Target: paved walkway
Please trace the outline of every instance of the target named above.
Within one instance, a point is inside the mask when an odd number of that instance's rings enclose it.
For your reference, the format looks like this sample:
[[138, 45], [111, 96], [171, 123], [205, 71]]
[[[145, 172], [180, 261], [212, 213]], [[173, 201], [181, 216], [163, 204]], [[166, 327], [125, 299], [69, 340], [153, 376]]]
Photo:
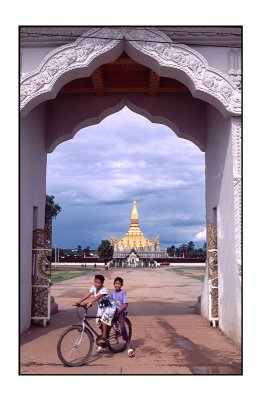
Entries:
[[241, 353], [239, 348], [221, 333], [219, 329], [210, 327], [208, 321], [202, 317], [194, 313], [194, 305], [202, 290], [202, 283], [197, 280], [179, 275], [164, 268], [157, 269], [121, 269], [105, 271], [99, 271], [106, 277], [105, 286], [109, 289], [113, 289], [113, 279], [117, 276], [122, 276], [124, 280], [124, 288], [128, 294], [129, 300], [128, 315], [132, 322], [133, 329], [132, 344], [135, 351], [135, 357], [129, 358], [126, 352], [113, 354], [108, 350], [102, 354], [93, 353], [87, 365], [80, 367], [66, 367], [61, 364], [56, 352], [56, 346], [59, 335], [68, 326], [79, 321], [72, 304], [90, 289], [93, 281], [93, 274], [54, 284], [51, 291], [59, 307], [59, 312], [51, 317], [50, 323], [46, 328], [40, 327], [33, 327], [21, 336], [20, 345], [20, 374], [93, 374], [97, 375], [104, 374], [159, 374], [241, 374]]

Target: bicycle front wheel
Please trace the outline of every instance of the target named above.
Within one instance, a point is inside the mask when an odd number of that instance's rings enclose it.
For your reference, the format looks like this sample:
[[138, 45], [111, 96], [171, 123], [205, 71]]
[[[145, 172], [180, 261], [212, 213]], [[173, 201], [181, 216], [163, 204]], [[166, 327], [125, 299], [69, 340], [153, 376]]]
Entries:
[[73, 327], [70, 327], [63, 332], [58, 341], [57, 348], [57, 353], [60, 360], [67, 366], [80, 366], [86, 363], [93, 349], [93, 338], [90, 332], [86, 328], [83, 332], [83, 326], [77, 326]]
[[[120, 352], [125, 350], [127, 346], [127, 342], [125, 341], [123, 337], [123, 333], [120, 325], [118, 321], [115, 321], [112, 325], [109, 330], [108, 339], [108, 347], [111, 352], [115, 353]], [[132, 332], [132, 325], [130, 321], [126, 316], [125, 318], [125, 327], [129, 341], [131, 340]]]

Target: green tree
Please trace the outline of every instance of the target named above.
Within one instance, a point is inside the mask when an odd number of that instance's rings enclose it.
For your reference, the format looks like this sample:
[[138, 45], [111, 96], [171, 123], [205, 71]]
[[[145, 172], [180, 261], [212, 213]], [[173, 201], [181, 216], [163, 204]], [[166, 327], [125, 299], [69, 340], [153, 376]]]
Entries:
[[78, 245], [77, 250], [77, 254], [81, 256], [83, 253], [82, 246], [80, 245]]
[[54, 218], [58, 215], [61, 210], [61, 208], [57, 202], [56, 204], [54, 200], [55, 196], [46, 195], [45, 214], [45, 222], [46, 242], [46, 246], [47, 248], [52, 247], [52, 222]]
[[51, 195], [46, 195], [45, 215], [45, 223], [50, 222], [61, 212], [61, 208], [57, 202], [56, 204], [54, 200], [55, 198], [55, 197]]
[[195, 256], [200, 257], [201, 257], [205, 258], [206, 256], [206, 243], [204, 243], [203, 247], [198, 249], [197, 250], [197, 255]]
[[170, 257], [174, 257], [175, 253], [175, 249], [176, 250], [174, 245], [172, 245], [172, 246], [167, 248], [167, 252]]
[[102, 240], [97, 250], [98, 255], [100, 259], [104, 261], [106, 263], [113, 258], [114, 248], [111, 244], [110, 241], [106, 240]]
[[191, 242], [188, 242], [187, 249], [187, 253], [188, 257], [194, 257], [195, 255], [195, 245], [193, 241], [189, 241]]
[[90, 248], [91, 247], [87, 246], [83, 249], [83, 253], [87, 256], [86, 257], [90, 256]]
[[184, 243], [180, 245], [178, 249], [179, 258], [180, 257], [187, 257], [187, 245]]

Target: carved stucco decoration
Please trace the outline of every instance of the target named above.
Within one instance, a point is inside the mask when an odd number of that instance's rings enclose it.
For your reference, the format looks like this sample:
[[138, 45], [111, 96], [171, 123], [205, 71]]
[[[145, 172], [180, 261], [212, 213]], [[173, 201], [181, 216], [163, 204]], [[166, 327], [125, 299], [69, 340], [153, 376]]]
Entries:
[[241, 169], [241, 126], [242, 126], [240, 117], [233, 117], [232, 120], [232, 144], [233, 166], [233, 174], [234, 196], [234, 214], [235, 236], [235, 248], [236, 260], [238, 265], [239, 271], [239, 275], [242, 275], [241, 264], [242, 245], [241, 240], [242, 221], [241, 214], [242, 209], [241, 202], [241, 178], [242, 174]]
[[42, 277], [36, 276], [34, 276], [32, 280], [33, 287], [32, 294], [32, 302], [31, 317], [35, 319], [47, 317], [48, 317], [48, 300], [49, 288], [48, 281]]
[[49, 251], [44, 251], [39, 255], [38, 256], [37, 265], [39, 276], [43, 277], [48, 279], [51, 278], [51, 263], [48, 259], [48, 257], [51, 257], [51, 250]]
[[208, 260], [208, 274], [210, 283], [211, 297], [211, 318], [218, 318], [218, 292], [219, 288], [218, 275], [218, 263], [217, 240], [217, 230], [216, 225], [208, 220], [207, 223], [207, 238]]
[[[74, 42], [57, 48], [46, 56], [35, 71], [22, 76], [21, 81], [21, 99], [20, 106], [22, 111], [27, 104], [38, 96], [42, 94], [50, 92], [50, 98], [53, 98], [55, 94], [51, 94], [53, 88], [58, 79], [63, 75], [75, 69], [84, 68], [88, 67], [95, 59], [108, 52], [117, 46], [121, 40], [125, 40], [123, 49], [129, 54], [128, 47], [135, 49], [144, 56], [147, 56], [156, 61], [161, 75], [161, 67], [167, 67], [178, 71], [190, 79], [190, 89], [195, 96], [204, 99], [205, 95], [209, 95], [215, 98], [230, 115], [241, 115], [241, 94], [239, 86], [236, 81], [229, 76], [213, 68], [209, 67], [204, 57], [191, 48], [185, 45], [174, 44], [170, 38], [162, 32], [147, 28], [143, 31], [132, 28], [93, 28], [88, 30], [81, 37]], [[90, 71], [90, 75], [94, 70]]]
[[33, 230], [33, 245], [32, 243], [33, 249], [44, 248], [46, 247], [46, 231], [43, 229], [37, 229]]

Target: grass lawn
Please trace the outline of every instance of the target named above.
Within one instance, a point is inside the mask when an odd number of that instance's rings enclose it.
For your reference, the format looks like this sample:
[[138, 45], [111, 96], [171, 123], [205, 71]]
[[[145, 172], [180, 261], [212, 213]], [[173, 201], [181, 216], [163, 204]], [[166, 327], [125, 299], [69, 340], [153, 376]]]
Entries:
[[77, 269], [79, 268], [70, 269], [66, 268], [68, 269], [64, 269], [55, 271], [53, 270], [51, 274], [51, 280], [54, 282], [58, 282], [67, 280], [84, 275], [85, 275], [91, 272], [93, 273], [95, 270], [97, 273], [97, 269], [91, 268], [85, 268]]
[[169, 270], [173, 272], [175, 272], [181, 275], [193, 278], [194, 279], [199, 280], [203, 282], [204, 281], [205, 273], [205, 267], [194, 267], [190, 268], [186, 267], [187, 268], [183, 268], [179, 267], [181, 268], [170, 268]]

